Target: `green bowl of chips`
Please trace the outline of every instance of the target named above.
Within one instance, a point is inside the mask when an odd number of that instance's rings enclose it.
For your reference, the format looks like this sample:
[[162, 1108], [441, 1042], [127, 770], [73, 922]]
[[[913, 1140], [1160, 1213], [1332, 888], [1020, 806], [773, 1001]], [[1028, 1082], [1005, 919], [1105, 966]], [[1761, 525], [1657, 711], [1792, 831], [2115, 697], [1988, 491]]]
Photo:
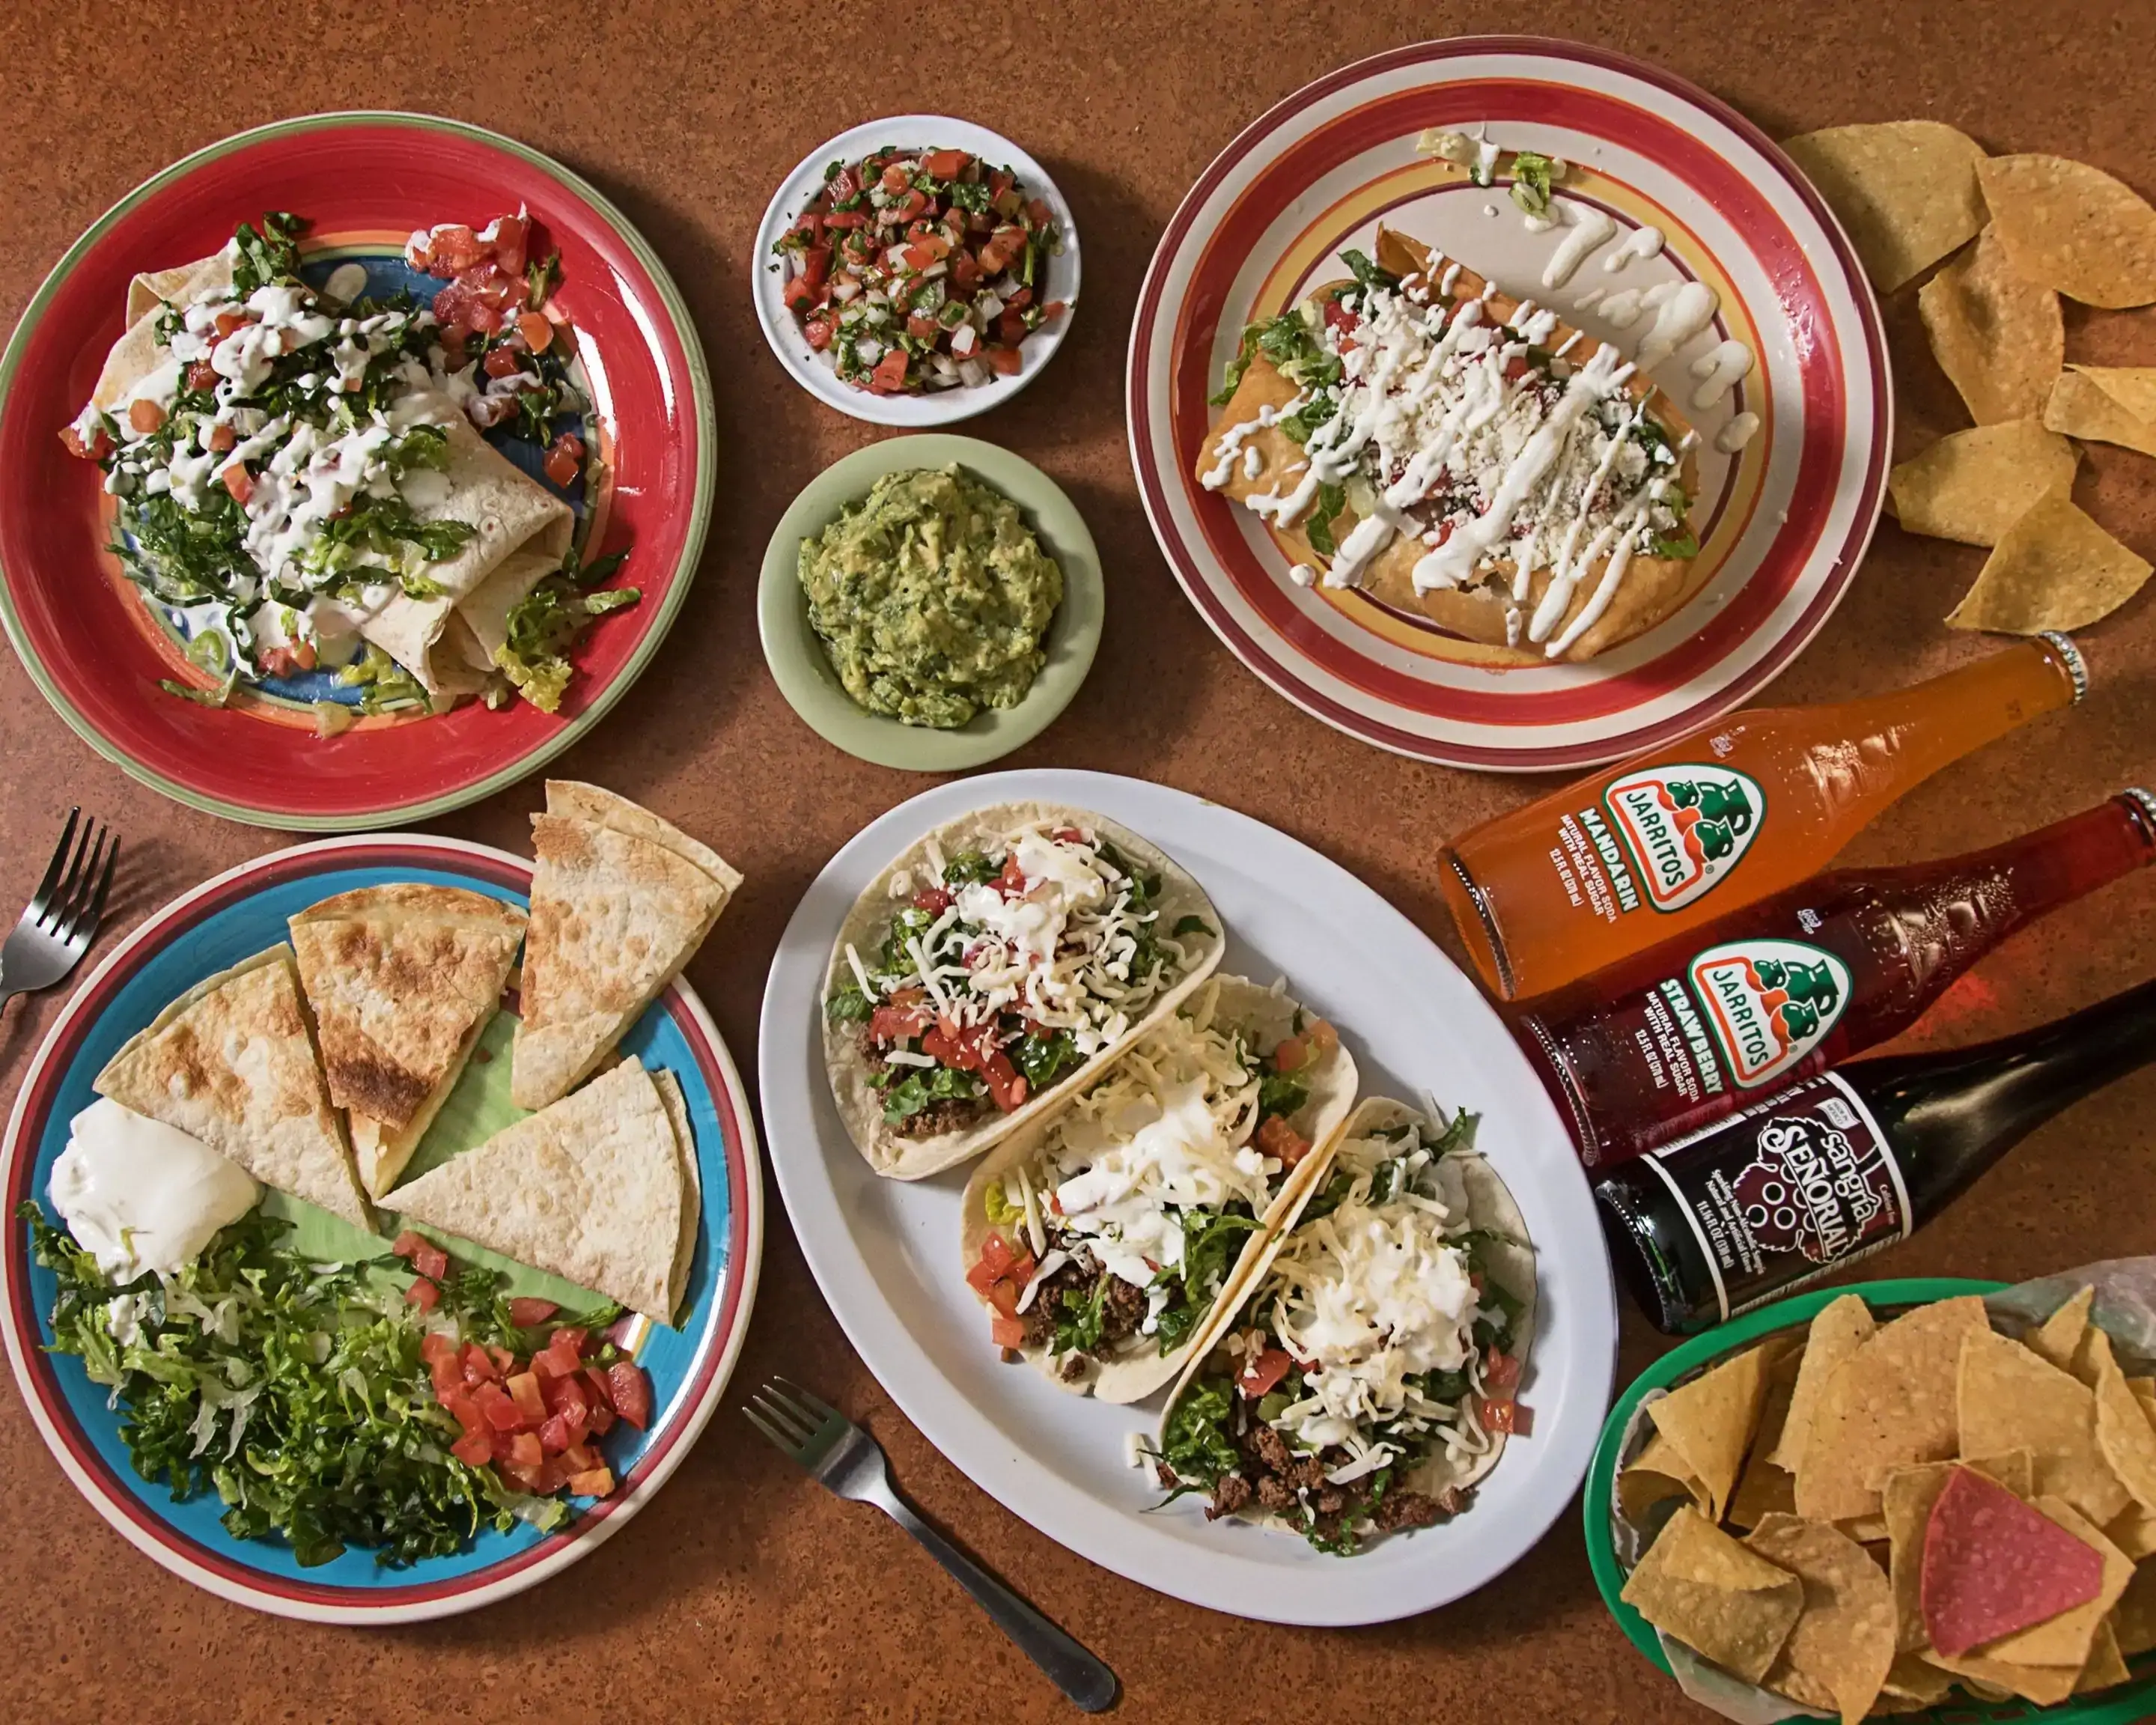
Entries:
[[[1666, 1673], [1674, 1674], [1657, 1630], [1623, 1595], [1632, 1569], [1623, 1553], [1641, 1522], [1622, 1520], [1618, 1477], [1624, 1466], [1656, 1467], [1647, 1446], [1665, 1443], [1652, 1421], [1635, 1421], [1646, 1398], [1697, 1383], [1718, 1366], [1738, 1364], [1722, 1377], [1742, 1399], [1746, 1353], [1762, 1343], [1760, 1373], [1770, 1373], [1785, 1350], [1794, 1378], [1794, 1345], [1807, 1337], [1815, 1316], [1847, 1294], [1859, 1295], [1882, 1325], [1918, 1307], [2000, 1291], [2002, 1283], [1955, 1278], [1879, 1281], [1810, 1291], [1761, 1308], [1686, 1343], [1660, 1359], [1624, 1391], [1609, 1414], [1588, 1474], [1584, 1525], [1592, 1568], [1606, 1607], [1641, 1654]], [[2046, 1707], [2015, 1695], [1995, 1702], [1974, 1698], [1964, 1686], [1929, 1707], [1881, 1694], [1874, 1712], [1940, 1725], [1974, 1725], [2031, 1718], [2081, 1725], [2129, 1725], [2156, 1717], [2156, 1649], [2128, 1659], [2127, 1681]], [[1703, 1486], [1691, 1474], [1668, 1493], [1696, 1527], [1707, 1527], [1708, 1521], [1678, 1494], [1689, 1488], [1707, 1490], [1723, 1507], [1709, 1538], [1758, 1486], [1753, 1445], [1763, 1454], [1770, 1447], [1766, 1427], [1785, 1416], [1789, 1400], [1786, 1382], [1779, 1397], [1752, 1389], [1753, 1421], [1729, 1461], [1719, 1481]], [[1709, 1667], [1707, 1676], [1758, 1700], [1758, 1692], [1727, 1672]], [[1691, 1404], [1712, 1412], [1717, 1396], [1695, 1394]], [[1775, 1404], [1770, 1414], [1759, 1414], [1760, 1396]], [[2141, 1565], [2156, 1570], [2156, 1557]]]

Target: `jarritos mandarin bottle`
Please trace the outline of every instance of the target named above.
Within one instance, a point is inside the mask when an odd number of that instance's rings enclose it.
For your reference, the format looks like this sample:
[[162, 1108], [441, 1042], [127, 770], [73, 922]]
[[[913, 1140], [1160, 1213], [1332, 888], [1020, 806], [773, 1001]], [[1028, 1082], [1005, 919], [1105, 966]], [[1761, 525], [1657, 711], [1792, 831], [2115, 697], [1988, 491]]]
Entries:
[[1658, 1328], [1686, 1334], [1733, 1317], [1901, 1240], [1942, 1210], [2030, 1131], [2093, 1091], [2156, 1060], [2156, 982], [2150, 982], [2061, 1020], [1998, 1041], [1943, 1053], [1861, 1061], [1810, 1078], [1686, 1140], [1614, 1170], [1594, 1186], [1618, 1273]]
[[1829, 706], [1743, 711], [1474, 829], [1443, 852], [1439, 883], [1485, 983], [1507, 1001], [1543, 994], [1796, 883], [1815, 872], [1887, 806], [1943, 767], [2042, 713], [2076, 702], [2087, 691], [2087, 666], [2067, 637], [2048, 634], [1897, 694]]
[[2094, 809], [1987, 850], [1919, 865], [1825, 874], [1541, 999], [1513, 1020], [1522, 1045], [1572, 1129], [1584, 1164], [1600, 1169], [1654, 1150], [1738, 1111], [1753, 1100], [1886, 1041], [1911, 1025], [1961, 974], [2020, 927], [2156, 860], [2156, 797], [2132, 789]]

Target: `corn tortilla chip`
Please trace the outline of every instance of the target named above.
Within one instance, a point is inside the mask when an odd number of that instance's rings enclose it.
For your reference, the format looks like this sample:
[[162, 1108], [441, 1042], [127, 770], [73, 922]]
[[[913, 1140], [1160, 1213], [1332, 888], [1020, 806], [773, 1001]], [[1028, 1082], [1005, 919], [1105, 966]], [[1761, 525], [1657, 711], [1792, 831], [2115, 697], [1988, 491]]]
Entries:
[[2156, 1514], [2135, 1503], [2104, 1527], [2106, 1537], [2129, 1558], [2138, 1561], [2156, 1556]]
[[1981, 1300], [1969, 1295], [1917, 1307], [1881, 1328], [1839, 1365], [1823, 1389], [1795, 1481], [1798, 1513], [1815, 1521], [1839, 1521], [1881, 1514], [1881, 1485], [1892, 1469], [1917, 1462], [1948, 1460], [1960, 1453], [1988, 1454], [2018, 1446], [2014, 1440], [1958, 1449], [1957, 1370], [1964, 1337], [1989, 1331]]
[[2065, 1499], [2099, 1527], [2119, 1514], [2131, 1500], [2097, 1444], [2094, 1392], [2020, 1344], [1987, 1330], [1967, 1337], [1961, 1353], [1958, 1395], [1960, 1448], [1963, 1454], [1983, 1455], [2027, 1447], [2035, 1461], [2035, 1491]]
[[1753, 1445], [1724, 1517], [1734, 1527], [1753, 1528], [1767, 1513], [1794, 1513], [1794, 1477], [1769, 1459], [1784, 1431], [1803, 1352], [1801, 1343], [1779, 1348], [1770, 1370], [1768, 1385]]
[[2073, 1691], [2077, 1694], [2097, 1692], [2128, 1681], [2131, 1674], [2124, 1661], [2114, 1627], [2107, 1621], [2098, 1625], [2092, 1650]]
[[2025, 1339], [2025, 1344], [2056, 1368], [2071, 1372], [2076, 1350], [2081, 1347], [2088, 1331], [2095, 1291], [2092, 1286], [2084, 1286]]
[[1768, 1356], [1757, 1346], [1729, 1358], [1648, 1406], [1648, 1416], [1707, 1491], [1707, 1514], [1717, 1523], [1722, 1517], [1758, 1425], [1767, 1391]]
[[2097, 1631], [2133, 1580], [2135, 1566], [2103, 1537], [2102, 1533], [2061, 1497], [2040, 1495], [2033, 1505], [2042, 1515], [2097, 1552], [2102, 1561], [2101, 1589], [2095, 1598], [2046, 1621], [1999, 1639], [1980, 1650], [1985, 1656], [2017, 1664], [2044, 1667], [2071, 1666], [2077, 1671], [2089, 1659]]
[[2096, 1389], [2096, 1426], [2098, 1445], [2107, 1464], [2137, 1504], [2146, 1512], [2156, 1512], [2156, 1429], [2127, 1384], [2126, 1378], [2107, 1348], [2100, 1358]]
[[2066, 370], [2092, 381], [2120, 406], [2139, 420], [2156, 422], [2156, 367], [2107, 367], [2073, 363]]
[[1887, 1477], [1882, 1493], [1890, 1544], [1889, 1575], [1897, 1609], [1897, 1644], [1904, 1653], [1917, 1651], [1929, 1645], [1921, 1603], [1921, 1559], [1930, 1512], [1955, 1467], [1967, 1465], [2025, 1500], [2031, 1491], [2032, 1461], [2028, 1451], [2021, 1450], [1963, 1464], [1953, 1461], [1927, 1463], [1896, 1470]]
[[1955, 1659], [1929, 1651], [1920, 1655], [1924, 1661], [1964, 1678], [1977, 1693], [1994, 1701], [2015, 1694], [2039, 1706], [2054, 1706], [2071, 1695], [2080, 1675], [2081, 1666], [2045, 1667], [2017, 1663], [1974, 1654]]
[[1838, 1297], [1815, 1314], [1807, 1332], [1791, 1399], [1780, 1439], [1770, 1453], [1768, 1459], [1794, 1475], [1799, 1471], [1802, 1451], [1810, 1430], [1820, 1391], [1836, 1368], [1876, 1332], [1876, 1323], [1861, 1297], [1852, 1293]]
[[1629, 1522], [1644, 1525], [1647, 1511], [1655, 1504], [1672, 1497], [1686, 1497], [1705, 1511], [1711, 1502], [1705, 1488], [1671, 1443], [1658, 1433], [1651, 1435], [1638, 1456], [1620, 1473], [1617, 1486], [1620, 1510]]
[[1975, 581], [1946, 620], [1951, 627], [2021, 634], [2078, 629], [2107, 614], [2137, 593], [2151, 572], [2151, 565], [2112, 537], [2071, 502], [2063, 486], [2033, 506], [2000, 538]]
[[1799, 1578], [1750, 1551], [1688, 1506], [1676, 1512], [1628, 1579], [1620, 1597], [1649, 1621], [1717, 1665], [1748, 1681], [1758, 1682], [1774, 1663], [1804, 1606], [1805, 1588]]
[[1987, 218], [1975, 169], [1985, 153], [1975, 141], [1952, 126], [1936, 121], [1909, 121], [1833, 127], [1789, 139], [1784, 146], [1844, 224], [1868, 275], [1881, 294], [1892, 291], [1976, 234]]
[[2043, 408], [2042, 425], [2051, 431], [2087, 440], [2107, 443], [2156, 455], [2156, 424], [2138, 417], [2084, 372], [2069, 367], [2055, 380]]
[[1946, 1673], [1910, 1653], [1897, 1655], [1883, 1690], [1883, 1696], [1913, 1704], [1907, 1710], [1917, 1710], [1938, 1704], [1953, 1686], [1953, 1679]]
[[1804, 1609], [1763, 1683], [1809, 1705], [1830, 1704], [1840, 1712], [1846, 1725], [1854, 1725], [1871, 1710], [1890, 1671], [1896, 1652], [1895, 1609], [1887, 1576], [1858, 1544], [1832, 1528], [1787, 1516], [1770, 1516], [1744, 1542], [1752, 1551], [1801, 1578]]
[[2113, 309], [2156, 302], [2156, 210], [2124, 183], [2092, 166], [2056, 157], [2030, 154], [1985, 159], [1976, 167], [1993, 225], [2020, 275], [2085, 303]]
[[1897, 518], [1906, 531], [1989, 547], [1995, 544], [2014, 522], [2055, 488], [2071, 484], [2080, 454], [2060, 431], [2033, 418], [2021, 418], [1951, 434], [1892, 470], [1888, 482]]
[[2156, 1647], [2156, 1563], [2144, 1562], [2138, 1564], [2133, 1579], [2117, 1605], [2113, 1625], [2122, 1654], [2128, 1658]]
[[1936, 358], [1980, 426], [2039, 415], [2063, 362], [2065, 330], [2056, 295], [2015, 273], [1993, 228], [1986, 228], [1974, 249], [1943, 269], [1919, 290], [1919, 311]]

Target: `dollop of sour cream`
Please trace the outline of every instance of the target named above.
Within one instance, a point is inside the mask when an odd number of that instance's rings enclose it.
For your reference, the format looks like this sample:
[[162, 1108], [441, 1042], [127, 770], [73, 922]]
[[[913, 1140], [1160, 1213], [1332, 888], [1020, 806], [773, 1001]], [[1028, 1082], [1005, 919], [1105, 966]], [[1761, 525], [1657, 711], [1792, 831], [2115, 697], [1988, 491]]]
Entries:
[[48, 1195], [78, 1244], [94, 1255], [105, 1276], [117, 1285], [149, 1271], [171, 1275], [195, 1260], [218, 1230], [243, 1216], [260, 1199], [260, 1188], [248, 1173], [199, 1140], [103, 1097], [73, 1118], [69, 1143], [54, 1162]]

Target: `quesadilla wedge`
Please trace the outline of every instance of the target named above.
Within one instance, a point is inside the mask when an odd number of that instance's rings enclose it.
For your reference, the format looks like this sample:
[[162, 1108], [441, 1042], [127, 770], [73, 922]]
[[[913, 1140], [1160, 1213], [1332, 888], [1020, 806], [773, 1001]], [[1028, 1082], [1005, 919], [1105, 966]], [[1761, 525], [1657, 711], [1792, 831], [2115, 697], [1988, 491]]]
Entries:
[[1221, 921], [1197, 880], [1142, 838], [1104, 817], [1060, 805], [1025, 801], [993, 805], [945, 824], [914, 844], [871, 882], [844, 922], [827, 967], [823, 1023], [826, 1065], [840, 1115], [855, 1144], [879, 1174], [916, 1179], [973, 1158], [1060, 1104], [1155, 1024], [1216, 968], [1224, 947]]
[[1030, 1360], [1062, 1387], [1115, 1402], [1135, 1401], [1174, 1378], [1218, 1308], [1275, 1232], [1289, 1224], [1326, 1159], [1320, 1153], [1350, 1111], [1357, 1068], [1332, 1027], [1275, 988], [1215, 975], [1068, 1104], [1004, 1140], [976, 1169], [962, 1202], [962, 1247], [968, 1280], [990, 1310], [992, 1339]]
[[346, 1110], [351, 1141], [362, 1183], [377, 1201], [393, 1186], [455, 1082], [497, 1006], [525, 932], [526, 916], [520, 908], [478, 891], [417, 883], [394, 883], [351, 891], [317, 903], [289, 920], [299, 974], [315, 1020], [331, 1101]]
[[536, 868], [511, 1074], [511, 1098], [520, 1107], [541, 1108], [568, 1092], [599, 1063], [695, 952], [741, 883], [742, 876], [711, 850], [637, 805], [592, 785], [549, 781], [548, 813], [533, 818]]
[[660, 1084], [632, 1056], [578, 1091], [408, 1183], [396, 1193], [394, 1207], [407, 1221], [422, 1223], [596, 1291], [659, 1323], [672, 1325], [686, 1268], [681, 1242], [694, 1236], [701, 1188], [684, 1173], [685, 1154]]
[[373, 1225], [341, 1129], [331, 1106], [299, 992], [292, 948], [281, 944], [197, 983], [117, 1051], [93, 1083], [99, 1093], [206, 1142], [266, 1185], [317, 1205], [365, 1230]]
[[1694, 431], [1642, 367], [1406, 236], [1381, 227], [1374, 260], [1355, 250], [1342, 254], [1353, 276], [1319, 287], [1297, 307], [1249, 329], [1226, 377], [1224, 413], [1194, 457], [1199, 481], [1261, 516], [1288, 549], [1304, 581], [1319, 569], [1327, 587], [1364, 588], [1377, 601], [1492, 649], [1490, 662], [1521, 665], [1588, 659], [1662, 622], [1692, 594], [1697, 547], [1686, 516], [1697, 485]]
[[1322, 1550], [1352, 1553], [1368, 1535], [1433, 1524], [1466, 1507], [1470, 1488], [1494, 1466], [1518, 1417], [1515, 1395], [1534, 1330], [1534, 1257], [1517, 1203], [1484, 1158], [1471, 1151], [1476, 1117], [1459, 1113], [1444, 1125], [1397, 1101], [1375, 1097], [1358, 1105], [1322, 1159], [1298, 1217], [1267, 1242], [1199, 1343], [1169, 1400], [1155, 1455], [1182, 1492], [1207, 1493], [1209, 1518], [1235, 1513], [1300, 1534]]

